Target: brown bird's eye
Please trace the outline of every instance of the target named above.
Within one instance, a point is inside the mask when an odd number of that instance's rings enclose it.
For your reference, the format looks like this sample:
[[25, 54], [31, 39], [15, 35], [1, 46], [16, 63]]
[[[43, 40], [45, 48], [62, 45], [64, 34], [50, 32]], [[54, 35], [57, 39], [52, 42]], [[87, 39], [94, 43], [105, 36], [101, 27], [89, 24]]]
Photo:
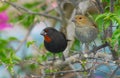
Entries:
[[79, 19], [82, 19], [80, 16]]

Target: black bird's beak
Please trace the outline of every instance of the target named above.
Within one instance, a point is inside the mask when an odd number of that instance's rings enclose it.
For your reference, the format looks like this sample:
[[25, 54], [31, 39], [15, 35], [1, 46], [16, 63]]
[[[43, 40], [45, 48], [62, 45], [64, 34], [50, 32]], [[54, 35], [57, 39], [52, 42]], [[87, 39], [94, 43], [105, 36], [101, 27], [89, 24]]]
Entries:
[[45, 31], [43, 31], [39, 34], [42, 35], [43, 35], [43, 36], [47, 34]]

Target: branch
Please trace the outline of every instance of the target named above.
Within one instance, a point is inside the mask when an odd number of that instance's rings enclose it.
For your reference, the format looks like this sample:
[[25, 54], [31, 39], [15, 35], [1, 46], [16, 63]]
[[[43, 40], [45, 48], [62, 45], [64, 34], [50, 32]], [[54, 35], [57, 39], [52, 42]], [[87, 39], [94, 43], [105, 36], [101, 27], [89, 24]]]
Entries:
[[[69, 63], [69, 67], [74, 71], [76, 71], [76, 70], [73, 64]], [[81, 78], [80, 74], [77, 72], [73, 72], [76, 74], [77, 78]]]
[[34, 24], [38, 23], [37, 22], [36, 20], [30, 27], [25, 37], [19, 45], [16, 50], [16, 52], [19, 51], [19, 50], [22, 46], [27, 40], [31, 32], [34, 27]]
[[112, 47], [109, 43], [109, 49], [110, 49], [112, 54], [113, 60], [118, 60], [119, 59], [118, 54]]
[[[84, 57], [87, 61], [88, 59], [88, 63], [84, 66], [88, 66], [86, 65], [91, 64], [95, 65], [91, 67], [91, 66], [85, 69], [82, 68], [78, 70], [73, 69], [75, 70], [60, 71], [51, 73], [47, 73], [47, 74], [43, 72], [44, 73], [39, 76], [38, 76], [30, 75], [35, 78], [40, 78], [53, 75], [64, 74], [68, 73], [83, 72], [90, 72], [90, 70], [93, 70], [98, 67], [95, 66], [98, 65], [96, 66], [100, 65], [99, 62], [97, 62], [98, 59], [100, 62], [100, 59], [103, 65], [105, 63], [106, 64], [106, 59], [101, 58], [97, 57]], [[38, 64], [39, 63], [34, 60], [27, 61], [29, 60], [24, 61], [25, 65], [26, 63], [29, 64], [29, 63], [32, 64], [37, 64], [41, 66], [44, 66], [41, 68], [44, 68], [45, 66], [46, 69], [50, 67], [51, 66], [56, 67], [54, 68], [59, 68], [60, 67], [61, 69], [61, 66], [64, 67], [68, 66], [69, 63], [75, 64], [76, 63], [80, 63], [81, 66], [82, 64], [80, 61], [82, 57], [79, 57], [79, 54], [78, 54], [71, 56], [66, 59], [66, 61], [63, 61], [59, 60], [59, 59], [54, 62], [54, 65], [52, 61], [45, 61], [44, 63], [40, 64], [41, 63]], [[107, 60], [107, 64], [110, 63], [114, 63], [114, 61], [110, 61], [112, 60], [108, 61]], [[89, 61], [91, 60], [96, 60], [96, 63], [95, 61]]]
[[[113, 25], [111, 20], [110, 26], [107, 28], [106, 32], [105, 36], [106, 34], [106, 38], [109, 38], [110, 37], [111, 39], [113, 32], [112, 24]], [[114, 10], [114, 0], [110, 0], [110, 12], [113, 12]]]
[[106, 42], [106, 43], [94, 48], [88, 52], [90, 54], [92, 52], [96, 54], [96, 51], [100, 49], [108, 46], [111, 51], [113, 59], [114, 60], [118, 60], [119, 59], [118, 56], [117, 52], [112, 48], [110, 44]]
[[[113, 32], [112, 24], [113, 26], [112, 22], [113, 21], [111, 21], [110, 25], [106, 31], [106, 37], [109, 38], [110, 37], [111, 39]], [[118, 60], [119, 59], [118, 56], [117, 52], [113, 49], [111, 45], [109, 43], [109, 48], [111, 51], [113, 58], [113, 60]], [[114, 10], [114, 0], [110, 0], [110, 12], [113, 12]]]
[[120, 67], [119, 65], [112, 73], [110, 76], [110, 78], [114, 78], [114, 76], [117, 71]]
[[108, 46], [108, 43], [107, 42], [99, 46], [94, 48], [88, 52], [90, 55], [91, 52], [96, 53], [96, 51], [100, 49]]
[[72, 73], [77, 72], [84, 72], [89, 70], [90, 69], [86, 70], [72, 70], [62, 71], [51, 73], [45, 75], [49, 75], [60, 74]]
[[[47, 74], [45, 74], [45, 76], [49, 76], [61, 74], [71, 73], [78, 72], [84, 72], [89, 70], [90, 69], [86, 70], [73, 70], [61, 71], [51, 73]], [[32, 78], [41, 78], [41, 76], [39, 76], [31, 75]]]
[[58, 12], [62, 18], [62, 25], [60, 30], [65, 34], [67, 33], [66, 30], [67, 20], [66, 22], [65, 16], [61, 7], [61, 2], [63, 1], [57, 0], [58, 7], [58, 11], [60, 12]]
[[63, 11], [62, 10], [61, 5], [61, 1], [59, 0], [57, 0], [58, 7], [59, 13], [62, 18], [62, 19], [63, 24], [67, 23], [66, 22]]
[[[54, 64], [56, 67], [63, 66], [68, 65], [66, 64], [72, 63], [79, 62], [77, 61], [83, 58], [87, 59], [91, 59], [91, 58], [87, 57], [84, 57], [84, 54], [81, 54], [82, 56], [81, 55], [80, 57], [80, 53], [72, 55], [69, 57], [64, 58], [67, 60], [63, 61], [59, 60], [61, 59], [56, 59], [58, 60], [54, 62]], [[94, 48], [88, 52], [89, 54], [92, 53], [96, 53], [96, 51], [100, 49], [108, 46], [108, 43], [104, 43], [106, 44], [103, 44], [95, 48]], [[53, 63], [52, 60], [48, 60], [50, 61], [44, 62], [43, 61], [42, 65], [51, 65]], [[95, 58], [92, 58], [92, 60], [93, 59]], [[81, 53], [82, 53], [82, 52], [81, 51]]]
[[100, 0], [96, 0], [97, 5], [100, 12], [100, 13], [104, 13], [103, 5], [101, 4]]
[[114, 10], [114, 0], [110, 0], [110, 12], [113, 12]]
[[24, 11], [25, 12], [29, 14], [37, 15], [47, 17], [52, 19], [57, 20], [61, 22], [62, 22], [61, 19], [60, 19], [57, 17], [52, 16], [44, 13], [33, 12], [30, 10], [24, 7], [17, 4], [15, 4], [11, 2], [9, 2], [5, 0], [6, 1], [2, 1], [12, 6], [18, 10], [19, 10], [19, 9]]

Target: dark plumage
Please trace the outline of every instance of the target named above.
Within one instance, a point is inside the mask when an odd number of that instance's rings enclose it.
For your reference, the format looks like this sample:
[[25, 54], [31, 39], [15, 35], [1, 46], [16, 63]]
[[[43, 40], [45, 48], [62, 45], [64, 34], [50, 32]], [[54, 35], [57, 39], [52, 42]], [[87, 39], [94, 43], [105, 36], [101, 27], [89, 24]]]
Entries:
[[67, 45], [67, 41], [68, 41], [63, 33], [58, 31], [55, 29], [51, 27], [46, 27], [48, 28], [45, 28], [41, 34], [42, 35], [44, 36], [44, 45], [46, 49], [54, 54], [57, 53], [62, 52], [66, 49]]

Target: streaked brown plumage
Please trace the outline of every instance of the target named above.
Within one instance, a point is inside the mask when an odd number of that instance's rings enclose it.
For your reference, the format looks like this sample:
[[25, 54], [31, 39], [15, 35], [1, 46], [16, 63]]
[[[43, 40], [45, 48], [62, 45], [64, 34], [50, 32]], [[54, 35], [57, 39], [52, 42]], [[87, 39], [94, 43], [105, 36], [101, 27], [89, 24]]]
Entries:
[[75, 24], [75, 34], [77, 39], [81, 41], [81, 42], [86, 44], [86, 46], [88, 42], [89, 43], [95, 40], [97, 36], [98, 33], [98, 29], [96, 25], [92, 22], [91, 22], [89, 18], [83, 15], [76, 15], [73, 20], [73, 21]]

